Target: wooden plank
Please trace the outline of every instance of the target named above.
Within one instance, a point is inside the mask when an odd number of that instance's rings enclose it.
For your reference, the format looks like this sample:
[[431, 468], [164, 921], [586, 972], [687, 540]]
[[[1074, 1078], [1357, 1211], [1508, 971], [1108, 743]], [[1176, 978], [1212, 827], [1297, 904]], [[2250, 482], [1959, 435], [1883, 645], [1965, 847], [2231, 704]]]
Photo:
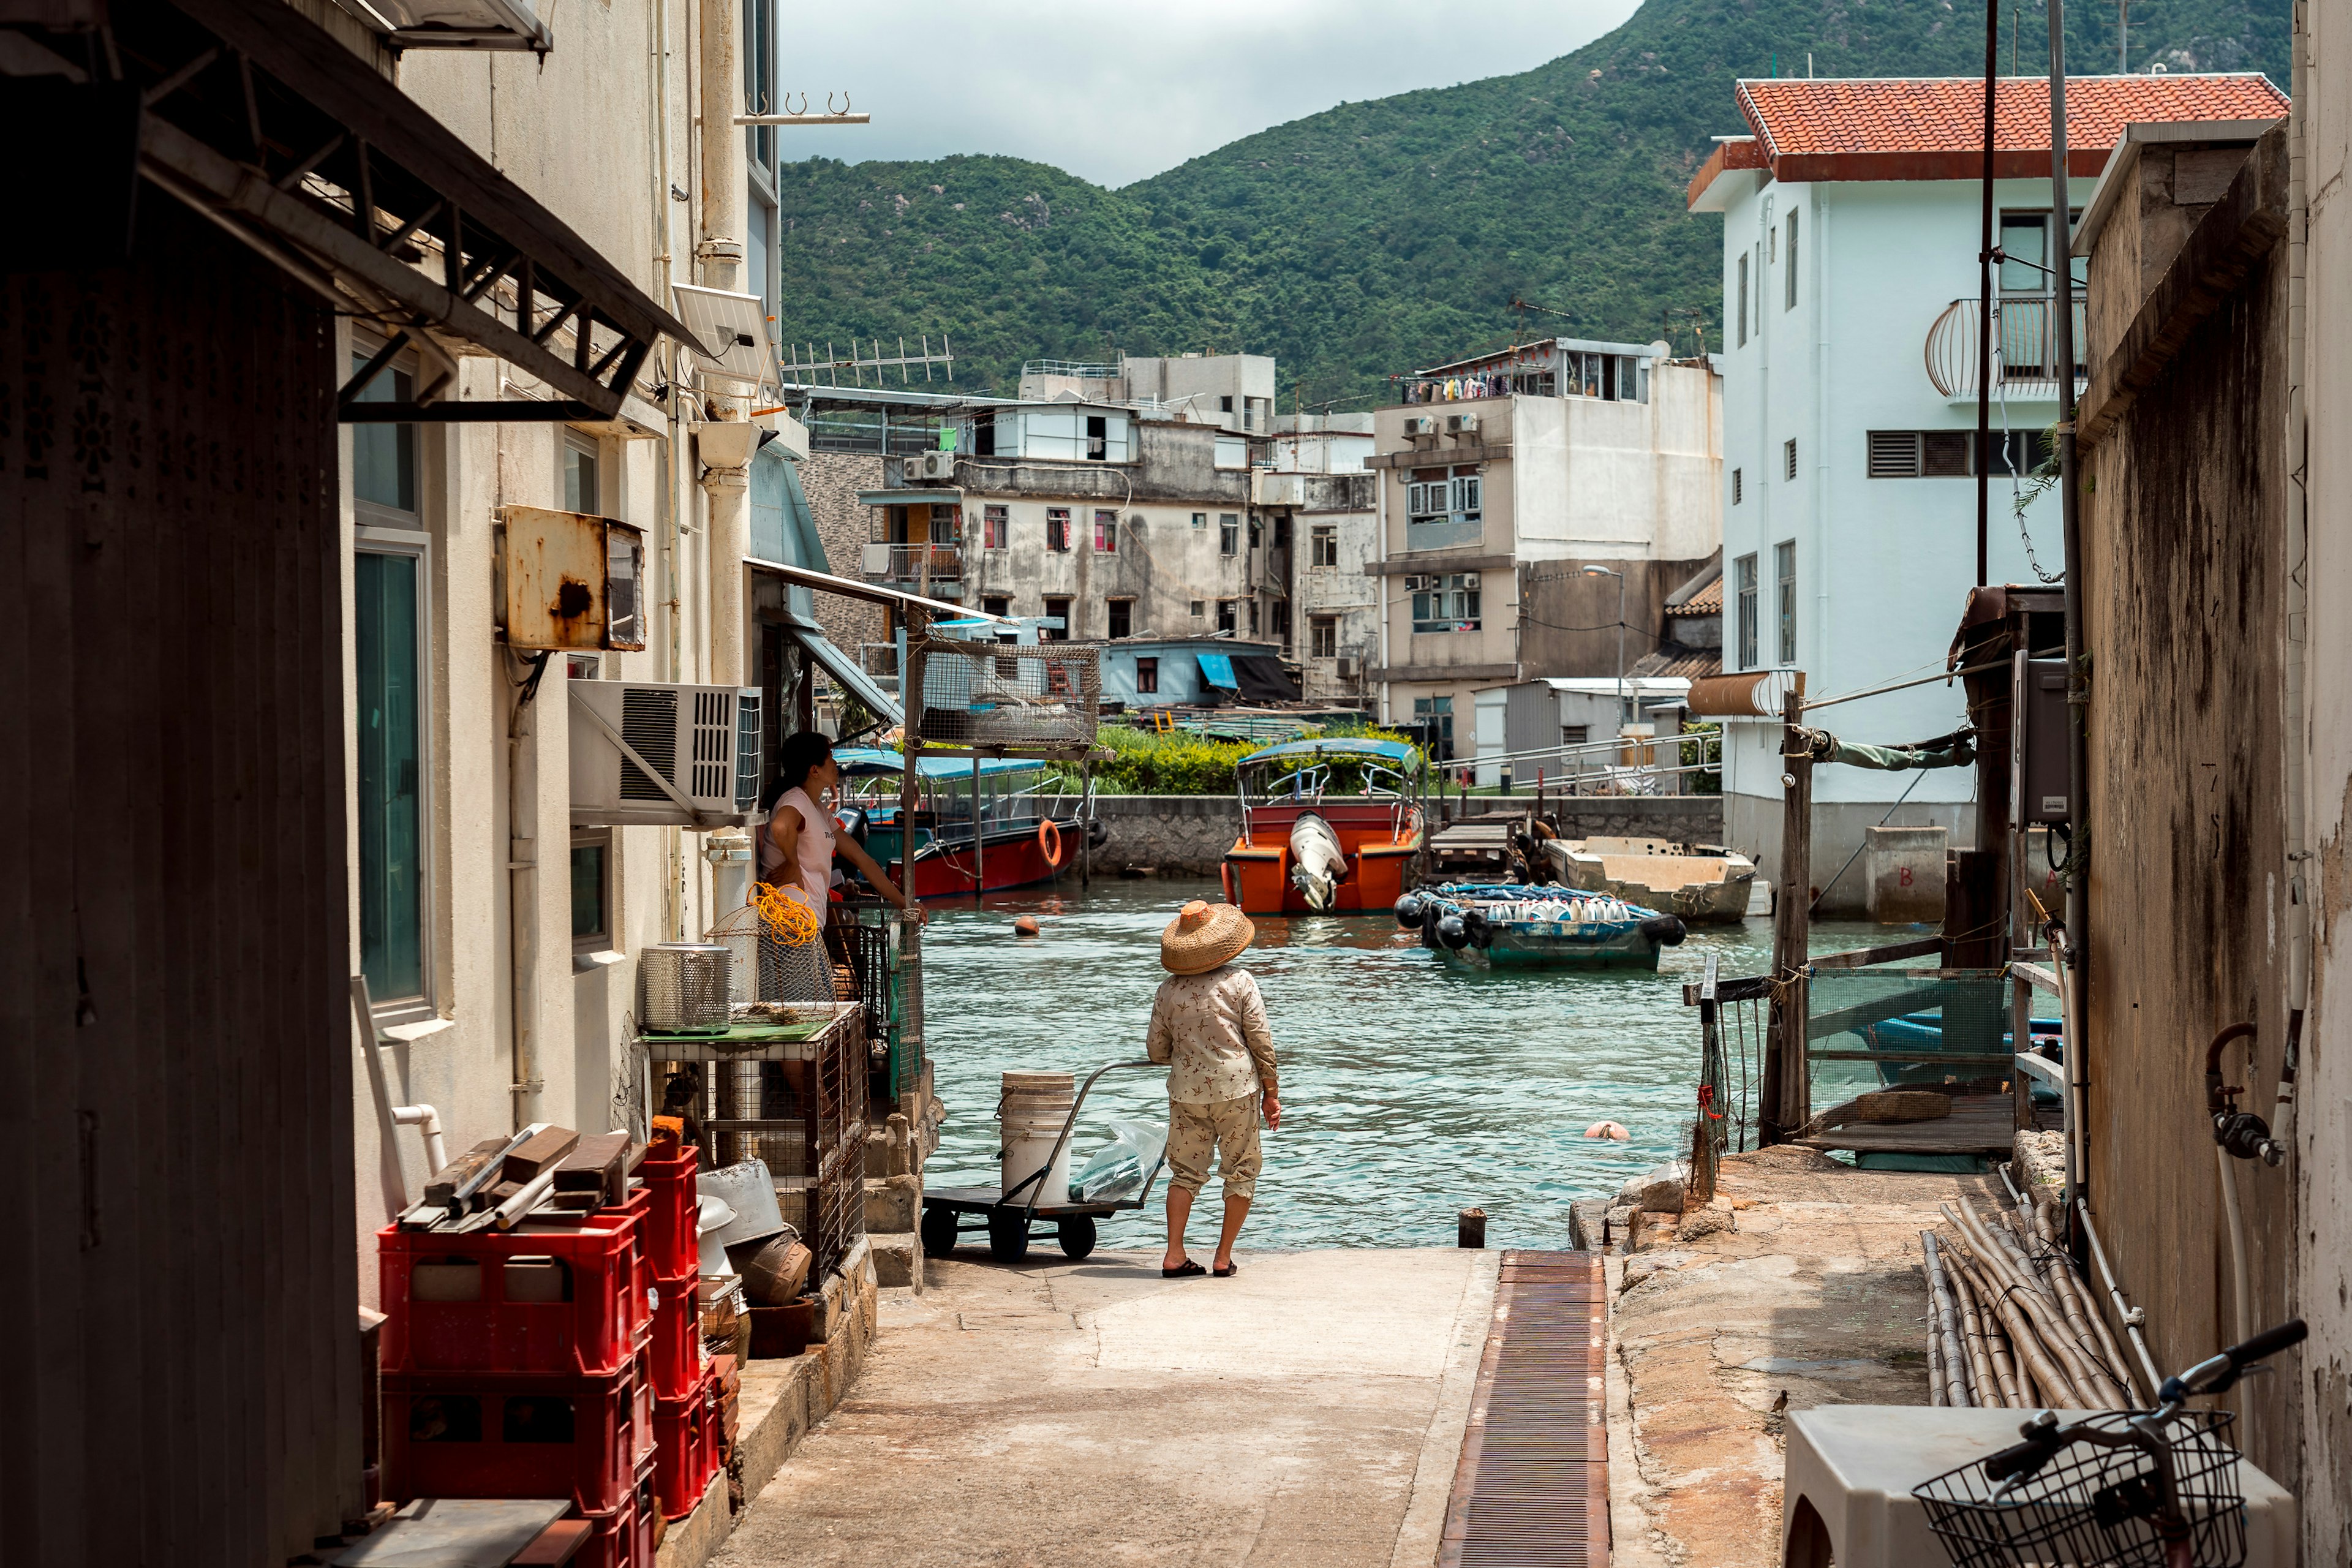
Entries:
[[458, 1192], [481, 1174], [503, 1153], [509, 1141], [506, 1138], [490, 1138], [483, 1141], [427, 1178], [423, 1193], [425, 1204], [446, 1207], [454, 1202]]
[[2008, 1152], [2014, 1141], [2013, 1111], [2007, 1095], [1954, 1096], [1952, 1116], [1913, 1123], [1866, 1124], [1837, 1129], [1793, 1141], [1812, 1149], [1867, 1152], [1935, 1153]]
[[626, 1164], [631, 1144], [630, 1135], [623, 1131], [583, 1138], [556, 1168], [554, 1188], [560, 1194], [601, 1194], [606, 1203], [618, 1203], [625, 1200]]
[[1943, 946], [1941, 937], [1928, 937], [1883, 946], [1812, 957], [1810, 963], [1814, 969], [1852, 969], [1900, 961], [1908, 958], [1939, 954]]
[[2059, 981], [2051, 970], [2040, 964], [2013, 962], [2010, 966], [2011, 974], [2015, 977], [2028, 982], [2033, 989], [2056, 996], [2063, 995]]
[[501, 1184], [526, 1184], [562, 1162], [579, 1143], [580, 1136], [576, 1131], [559, 1127], [550, 1127], [505, 1154], [502, 1166]]

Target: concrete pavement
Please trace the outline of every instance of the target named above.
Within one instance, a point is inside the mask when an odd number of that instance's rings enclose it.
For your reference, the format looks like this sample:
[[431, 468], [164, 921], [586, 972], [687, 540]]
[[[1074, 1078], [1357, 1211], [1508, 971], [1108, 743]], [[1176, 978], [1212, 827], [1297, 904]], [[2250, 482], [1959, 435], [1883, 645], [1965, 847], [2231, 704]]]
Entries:
[[1235, 1279], [1162, 1281], [1156, 1251], [1004, 1267], [933, 1259], [925, 1293], [884, 1292], [878, 1340], [856, 1390], [762, 1489], [716, 1562], [732, 1568], [774, 1563], [1295, 1565], [1298, 1568], [1425, 1568], [1433, 1559], [1493, 1300], [1496, 1252], [1358, 1249], [1255, 1255], [1244, 1248]]

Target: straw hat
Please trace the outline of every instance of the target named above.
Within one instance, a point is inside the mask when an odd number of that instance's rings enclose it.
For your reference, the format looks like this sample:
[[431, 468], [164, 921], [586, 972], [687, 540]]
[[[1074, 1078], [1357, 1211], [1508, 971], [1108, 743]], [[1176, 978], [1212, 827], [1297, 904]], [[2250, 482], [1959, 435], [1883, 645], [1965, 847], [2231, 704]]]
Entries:
[[1162, 932], [1161, 959], [1164, 967], [1177, 975], [1199, 974], [1214, 969], [1236, 958], [1255, 938], [1255, 925], [1236, 906], [1195, 900], [1186, 903]]

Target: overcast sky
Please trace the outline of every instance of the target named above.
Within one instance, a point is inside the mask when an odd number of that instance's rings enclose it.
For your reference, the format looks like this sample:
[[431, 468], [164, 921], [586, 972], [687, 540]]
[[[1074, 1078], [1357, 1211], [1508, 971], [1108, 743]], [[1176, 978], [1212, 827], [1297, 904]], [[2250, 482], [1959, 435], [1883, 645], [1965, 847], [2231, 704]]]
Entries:
[[1589, 42], [1631, 16], [1637, 0], [1492, 0], [1475, 8], [1403, 0], [1185, 0], [1177, 5], [1127, 0], [1001, 0], [950, 7], [931, 0], [852, 0], [852, 4], [785, 7], [780, 82], [821, 110], [829, 90], [847, 89], [856, 110], [874, 114], [870, 126], [783, 131], [783, 157], [901, 160], [990, 152], [1045, 162], [1114, 188], [1153, 174], [1244, 135], [1345, 102], [1527, 70]]

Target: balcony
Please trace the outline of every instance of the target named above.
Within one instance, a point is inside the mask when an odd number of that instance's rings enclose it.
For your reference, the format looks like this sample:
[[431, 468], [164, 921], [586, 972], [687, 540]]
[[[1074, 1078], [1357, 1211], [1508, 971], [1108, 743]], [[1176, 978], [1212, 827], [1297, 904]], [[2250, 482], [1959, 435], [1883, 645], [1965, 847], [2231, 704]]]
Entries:
[[[1995, 300], [1993, 397], [2026, 401], [2055, 401], [2059, 396], [2054, 301], [2046, 296], [2013, 296]], [[1978, 398], [1980, 317], [1978, 299], [1954, 300], [1929, 328], [1925, 351], [1927, 373], [1937, 391], [1951, 401], [1973, 403]], [[2074, 382], [2077, 395], [2086, 388], [2086, 305], [2078, 294], [2074, 305]]]
[[963, 576], [964, 555], [961, 546], [950, 543], [906, 544], [870, 542], [863, 547], [862, 574], [868, 582], [893, 584], [960, 583]]

